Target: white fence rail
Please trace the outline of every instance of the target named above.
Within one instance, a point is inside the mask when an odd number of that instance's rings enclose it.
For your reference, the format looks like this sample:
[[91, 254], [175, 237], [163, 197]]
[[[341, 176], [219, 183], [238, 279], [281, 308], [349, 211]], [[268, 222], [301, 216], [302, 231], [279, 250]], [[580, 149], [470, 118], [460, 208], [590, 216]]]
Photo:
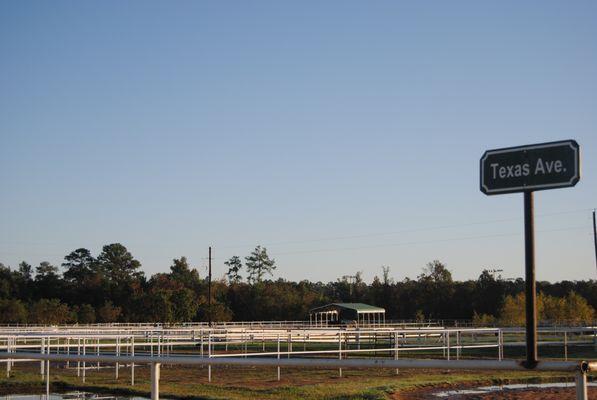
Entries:
[[[504, 359], [504, 348], [524, 346], [524, 330], [516, 328], [479, 328], [409, 327], [383, 326], [363, 328], [331, 327], [293, 327], [264, 323], [257, 328], [246, 325], [237, 325], [209, 327], [202, 325], [164, 327], [145, 324], [121, 326], [0, 327], [0, 362], [5, 362], [7, 376], [16, 362], [40, 362], [40, 374], [49, 381], [49, 361], [64, 361], [67, 368], [76, 368], [77, 374], [85, 383], [87, 371], [107, 367], [114, 368], [116, 380], [122, 367], [130, 367], [131, 385], [135, 380], [135, 364], [152, 364], [152, 381], [159, 385], [159, 364], [199, 364], [208, 366], [208, 378], [211, 382], [211, 365], [229, 364], [240, 365], [264, 365], [277, 366], [280, 380], [280, 366], [305, 366], [337, 368], [341, 377], [343, 368], [360, 367], [405, 368], [523, 369], [519, 362]], [[569, 346], [591, 346], [597, 350], [597, 327], [555, 327], [539, 329], [539, 346], [562, 346], [564, 361], [542, 361], [536, 368], [540, 370], [580, 371], [586, 382], [583, 371], [596, 369], [594, 363], [567, 362]], [[496, 360], [462, 360], [463, 356], [479, 355], [482, 350], [485, 357], [493, 355]], [[415, 355], [442, 357], [442, 360], [416, 359], [403, 359], [407, 354], [411, 357]]]
[[[151, 369], [151, 400], [159, 400], [159, 391], [160, 369], [161, 364], [191, 365], [228, 365], [253, 366], [301, 367], [350, 368], [393, 368], [454, 369], [481, 370], [526, 370], [523, 362], [511, 360], [496, 361], [492, 360], [432, 360], [410, 359], [397, 360], [377, 359], [352, 359], [348, 360], [295, 358], [294, 359], [254, 358], [220, 358], [176, 356], [160, 357], [136, 356], [118, 356], [102, 355], [98, 356], [53, 354], [21, 353], [0, 353], [0, 359], [7, 360], [40, 360], [46, 363], [46, 391], [49, 396], [49, 375], [50, 361], [60, 361], [67, 362], [112, 363], [149, 364]], [[597, 361], [584, 361], [580, 362], [564, 361], [540, 361], [533, 369], [541, 371], [560, 371], [575, 372], [577, 399], [588, 400], [586, 377], [587, 372], [597, 370]]]

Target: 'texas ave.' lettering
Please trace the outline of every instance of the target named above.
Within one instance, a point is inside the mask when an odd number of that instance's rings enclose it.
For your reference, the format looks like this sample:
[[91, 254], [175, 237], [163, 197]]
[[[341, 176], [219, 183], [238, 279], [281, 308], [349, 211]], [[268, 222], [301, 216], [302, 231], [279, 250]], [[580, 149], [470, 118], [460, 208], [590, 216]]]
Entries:
[[[498, 163], [491, 163], [490, 165], [492, 177], [494, 179], [503, 178], [524, 177], [531, 175], [531, 167], [528, 163], [502, 166]], [[544, 161], [540, 158], [538, 158], [533, 169], [533, 175], [541, 175], [567, 172], [561, 160], [548, 161]]]

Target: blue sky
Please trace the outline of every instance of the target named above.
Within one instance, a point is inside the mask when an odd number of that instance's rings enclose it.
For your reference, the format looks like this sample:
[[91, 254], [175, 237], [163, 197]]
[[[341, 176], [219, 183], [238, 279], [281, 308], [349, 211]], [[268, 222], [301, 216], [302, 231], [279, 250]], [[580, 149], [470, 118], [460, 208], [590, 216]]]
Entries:
[[72, 1], [40, 2], [2, 1], [0, 9], [0, 262], [15, 267], [23, 259], [35, 265], [44, 259], [59, 264], [66, 253], [81, 246], [97, 253], [105, 243], [122, 242], [138, 258], [147, 274], [168, 270], [172, 258], [186, 255], [203, 275], [208, 245], [214, 246], [214, 274], [224, 274], [223, 261], [233, 255], [245, 256], [257, 244], [265, 245], [279, 264], [275, 277], [329, 281], [361, 270], [368, 281], [388, 264], [394, 279], [415, 278], [427, 261], [438, 259], [446, 263], [457, 279], [476, 278], [483, 268], [500, 268], [506, 278], [524, 275], [522, 194], [485, 197], [478, 189], [478, 160], [485, 149], [572, 138], [581, 144], [583, 176], [576, 188], [537, 192], [537, 277], [545, 280], [596, 279], [590, 212], [597, 204], [597, 3], [593, 2], [375, 2], [230, 2]]

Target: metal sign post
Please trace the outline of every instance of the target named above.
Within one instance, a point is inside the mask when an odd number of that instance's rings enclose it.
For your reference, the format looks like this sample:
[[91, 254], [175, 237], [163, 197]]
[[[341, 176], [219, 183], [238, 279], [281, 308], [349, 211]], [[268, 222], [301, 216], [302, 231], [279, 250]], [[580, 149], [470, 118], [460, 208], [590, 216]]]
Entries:
[[527, 368], [533, 368], [536, 364], [538, 360], [537, 347], [537, 319], [536, 296], [535, 259], [534, 232], [534, 194], [531, 190], [524, 193], [524, 215], [525, 237], [525, 279], [526, 335], [526, 352], [527, 356], [526, 365]]
[[580, 178], [580, 151], [578, 143], [573, 140], [561, 141], [491, 150], [486, 151], [480, 159], [480, 190], [487, 195], [524, 192], [525, 260], [525, 305], [526, 327], [526, 368], [533, 368], [538, 364], [537, 343], [537, 319], [535, 263], [534, 228], [534, 191], [575, 186]]

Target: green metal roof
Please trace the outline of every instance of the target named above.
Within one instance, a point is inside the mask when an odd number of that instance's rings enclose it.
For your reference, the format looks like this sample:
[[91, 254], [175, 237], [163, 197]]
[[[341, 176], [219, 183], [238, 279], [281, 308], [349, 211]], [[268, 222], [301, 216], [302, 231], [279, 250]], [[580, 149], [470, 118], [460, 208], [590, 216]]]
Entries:
[[314, 308], [310, 310], [310, 313], [322, 312], [336, 308], [341, 308], [353, 310], [359, 313], [382, 313], [386, 312], [384, 308], [374, 306], [362, 303], [331, 303], [326, 305]]

